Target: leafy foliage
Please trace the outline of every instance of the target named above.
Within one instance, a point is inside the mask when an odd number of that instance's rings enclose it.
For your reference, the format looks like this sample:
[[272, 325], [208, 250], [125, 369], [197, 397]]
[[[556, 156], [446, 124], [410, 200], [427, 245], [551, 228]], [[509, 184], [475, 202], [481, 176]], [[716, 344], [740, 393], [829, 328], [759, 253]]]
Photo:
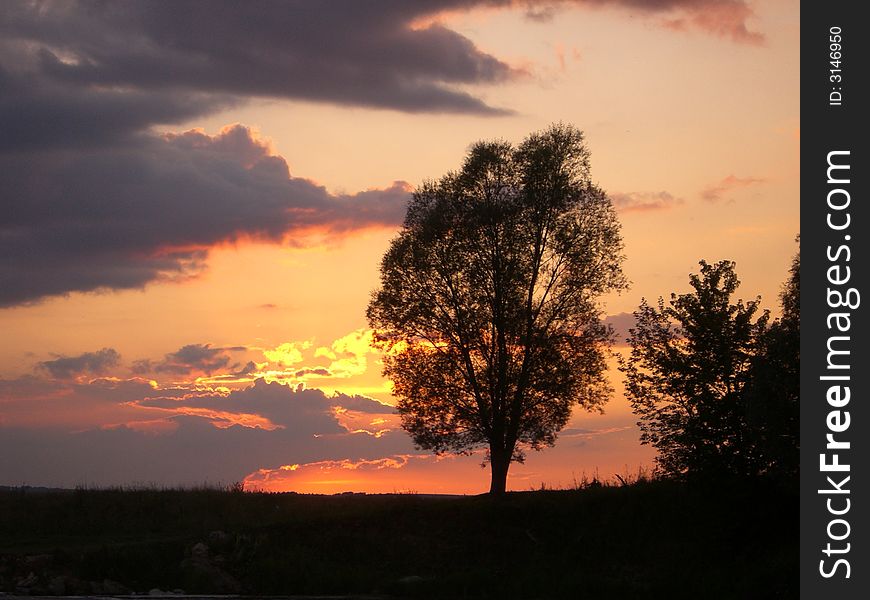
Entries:
[[366, 314], [386, 352], [384, 374], [393, 382], [403, 425], [418, 446], [436, 452], [466, 452], [486, 447], [492, 468], [494, 493], [503, 491], [509, 462], [523, 460], [523, 448], [540, 449], [553, 443], [576, 403], [588, 409], [600, 409], [611, 391], [604, 377], [606, 349], [612, 334], [601, 322], [597, 298], [605, 292], [628, 287], [620, 267], [623, 257], [619, 223], [608, 197], [590, 181], [589, 153], [581, 132], [570, 126], [557, 125], [527, 138], [518, 148], [501, 141], [477, 143], [471, 148], [460, 171], [421, 186], [414, 195], [401, 233], [394, 239], [381, 264], [381, 286], [374, 294]]
[[782, 479], [796, 481], [798, 477], [800, 437], [799, 427], [800, 397], [800, 253], [794, 257], [790, 270], [790, 275], [780, 296], [782, 315], [761, 336], [756, 354], [752, 362], [751, 381], [746, 393], [747, 418], [753, 437], [753, 442], [762, 461], [761, 469], [766, 473]]
[[750, 379], [756, 350], [766, 331], [768, 316], [766, 311], [758, 316], [760, 297], [746, 303], [740, 300], [733, 304], [731, 298], [739, 284], [732, 261], [722, 261], [712, 265], [702, 260], [700, 275], [690, 275], [690, 282], [695, 292], [680, 295], [672, 294], [668, 306], [661, 297], [656, 308], [644, 301], [635, 315], [637, 323], [628, 340], [631, 347], [630, 358], [621, 360], [620, 370], [625, 373], [627, 394], [635, 412], [640, 418], [641, 442], [658, 448], [657, 464], [663, 473], [670, 476], [688, 476], [706, 474], [754, 475], [759, 471], [761, 462], [748, 431], [744, 398]]

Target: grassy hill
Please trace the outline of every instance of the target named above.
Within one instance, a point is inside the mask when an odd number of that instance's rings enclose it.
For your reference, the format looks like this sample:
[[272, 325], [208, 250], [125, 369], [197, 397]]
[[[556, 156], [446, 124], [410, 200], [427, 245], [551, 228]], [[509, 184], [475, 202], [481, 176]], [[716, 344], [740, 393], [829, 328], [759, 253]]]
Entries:
[[580, 490], [509, 493], [506, 497], [426, 497], [411, 495], [351, 495], [325, 496], [210, 490], [92, 490], [56, 491], [0, 490], [0, 590], [10, 593], [51, 594], [113, 594], [181, 590], [187, 593], [300, 594], [378, 594], [392, 597], [481, 598], [796, 598], [798, 574], [798, 494], [758, 483], [701, 488], [657, 480], [622, 487], [593, 486]]

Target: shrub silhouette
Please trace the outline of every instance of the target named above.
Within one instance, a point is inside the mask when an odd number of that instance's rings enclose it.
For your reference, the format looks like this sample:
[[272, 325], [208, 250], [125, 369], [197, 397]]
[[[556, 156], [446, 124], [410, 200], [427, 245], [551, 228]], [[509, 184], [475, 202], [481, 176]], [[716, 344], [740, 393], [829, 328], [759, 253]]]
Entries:
[[710, 264], [702, 260], [700, 274], [689, 276], [694, 292], [680, 295], [672, 294], [668, 306], [661, 297], [657, 306], [651, 306], [644, 300], [635, 315], [638, 325], [629, 331], [630, 357], [621, 359], [620, 369], [626, 374], [626, 391], [634, 411], [640, 418], [641, 442], [658, 448], [657, 465], [662, 474], [673, 477], [708, 475], [754, 476], [762, 470], [762, 460], [750, 434], [747, 422], [745, 397], [753, 371], [753, 361], [767, 330], [768, 314], [765, 310], [758, 316], [760, 298], [744, 303], [741, 299], [732, 304], [731, 297], [739, 285], [732, 261]]

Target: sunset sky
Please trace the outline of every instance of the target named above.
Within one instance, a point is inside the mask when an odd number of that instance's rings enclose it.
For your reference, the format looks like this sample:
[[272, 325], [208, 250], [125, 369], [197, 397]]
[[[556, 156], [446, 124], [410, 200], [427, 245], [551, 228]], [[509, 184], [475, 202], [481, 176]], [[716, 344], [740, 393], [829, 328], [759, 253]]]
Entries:
[[[530, 3], [492, 0], [351, 0], [330, 2], [4, 2], [0, 17], [0, 485], [177, 485], [245, 481], [249, 488], [333, 493], [339, 491], [481, 493], [490, 485], [481, 455], [457, 458], [418, 451], [400, 427], [365, 318], [369, 296], [378, 284], [378, 263], [400, 224], [413, 187], [458, 168], [472, 141], [499, 138], [514, 142], [559, 120], [583, 129], [592, 155], [592, 178], [610, 195], [622, 222], [631, 290], [604, 299], [603, 312], [622, 331], [641, 300], [685, 291], [699, 260], [736, 260], [742, 299], [758, 296], [775, 315], [799, 228], [799, 1], [791, 0], [572, 0]], [[651, 464], [654, 451], [642, 445], [613, 362], [611, 373], [617, 391], [601, 416], [577, 411], [555, 446], [511, 467], [508, 489], [570, 485], [582, 476], [622, 474]]]

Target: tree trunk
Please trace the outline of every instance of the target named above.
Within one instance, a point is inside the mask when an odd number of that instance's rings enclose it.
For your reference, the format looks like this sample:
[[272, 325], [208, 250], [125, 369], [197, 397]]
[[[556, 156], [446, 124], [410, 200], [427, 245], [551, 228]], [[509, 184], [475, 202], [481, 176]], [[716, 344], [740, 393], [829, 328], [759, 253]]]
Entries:
[[508, 471], [510, 464], [510, 455], [503, 450], [498, 450], [490, 449], [491, 482], [490, 495], [503, 495], [506, 490], [506, 482]]

